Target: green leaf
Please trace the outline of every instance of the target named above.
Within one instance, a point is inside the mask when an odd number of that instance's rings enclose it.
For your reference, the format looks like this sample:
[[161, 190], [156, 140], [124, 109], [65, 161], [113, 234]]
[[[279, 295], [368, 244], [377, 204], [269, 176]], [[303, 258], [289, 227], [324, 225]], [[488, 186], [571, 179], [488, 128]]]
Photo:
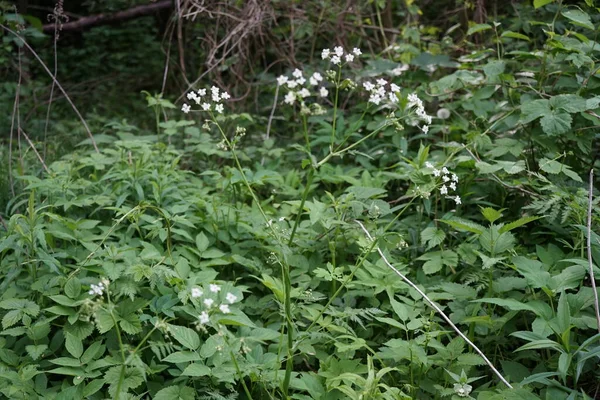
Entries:
[[36, 360], [40, 358], [44, 352], [48, 347], [48, 346], [44, 344], [39, 344], [41, 345], [29, 345], [25, 346], [25, 348], [30, 357], [34, 360]]
[[[120, 394], [125, 393], [130, 389], [136, 388], [144, 382], [144, 377], [138, 368], [130, 367], [125, 367], [118, 365], [107, 370], [104, 376], [105, 381], [110, 384], [109, 391], [111, 398], [115, 398], [120, 384]], [[124, 377], [121, 381], [121, 373], [124, 372]]]
[[209, 245], [209, 241], [206, 235], [202, 232], [200, 232], [196, 237], [195, 242], [196, 240], [196, 245], [197, 249], [201, 252], [203, 252], [207, 249]]
[[65, 294], [72, 299], [76, 298], [80, 295], [81, 291], [81, 284], [78, 278], [76, 277], [72, 277], [66, 282], [64, 290], [65, 290]]
[[184, 386], [169, 386], [158, 391], [154, 397], [154, 400], [195, 400], [195, 390], [192, 388]]
[[571, 127], [572, 121], [571, 115], [566, 112], [554, 111], [544, 116], [540, 121], [543, 131], [550, 136], [557, 136], [565, 133], [569, 131]]
[[20, 310], [9, 310], [5, 315], [2, 320], [2, 325], [4, 329], [8, 328], [14, 325], [20, 321], [23, 316], [23, 312]]
[[535, 9], [536, 9], [551, 3], [555, 1], [556, 0], [534, 0], [533, 3]]
[[552, 97], [549, 101], [549, 105], [554, 109], [561, 109], [569, 113], [575, 113], [582, 112], [588, 109], [588, 105], [587, 100], [577, 95], [571, 94], [560, 94]]
[[566, 18], [570, 20], [572, 24], [593, 30], [595, 29], [589, 14], [585, 12], [578, 9], [571, 9], [562, 12], [562, 15]]
[[74, 358], [66, 357], [60, 357], [49, 360], [49, 362], [50, 362], [57, 365], [71, 367], [81, 367], [81, 363], [78, 359]]
[[488, 24], [477, 24], [470, 27], [467, 32], [467, 36], [469, 36], [478, 32], [484, 31], [487, 30], [492, 29], [492, 26]]
[[455, 217], [451, 220], [447, 220], [441, 219], [440, 221], [453, 227], [457, 229], [471, 232], [479, 235], [483, 233], [486, 228], [478, 224], [468, 220], [460, 218]]
[[86, 398], [90, 397], [101, 389], [105, 383], [104, 379], [95, 379], [89, 383], [84, 387], [83, 392], [83, 397]]
[[551, 112], [549, 101], [544, 99], [537, 99], [539, 100], [530, 101], [525, 103], [521, 105], [521, 123], [525, 124], [535, 120], [536, 119], [545, 116]]
[[232, 313], [223, 316], [218, 318], [218, 323], [226, 325], [239, 326], [256, 327], [253, 321], [249, 319], [246, 315], [241, 312], [236, 310], [232, 310]]
[[102, 309], [98, 309], [95, 314], [95, 320], [98, 331], [102, 334], [107, 332], [111, 330], [114, 326], [114, 320], [109, 312]]
[[187, 376], [197, 377], [210, 375], [211, 371], [211, 369], [205, 365], [197, 363], [193, 363], [193, 364], [188, 365], [182, 373], [182, 375]]
[[517, 256], [512, 258], [512, 261], [518, 272], [526, 278], [530, 287], [537, 288], [550, 287], [551, 283], [551, 277], [549, 272], [543, 269], [543, 265], [540, 261], [532, 260], [521, 256]]
[[487, 207], [481, 209], [482, 214], [486, 220], [487, 220], [491, 223], [495, 222], [497, 220], [503, 216], [502, 212], [489, 207]]
[[570, 329], [571, 325], [571, 318], [569, 305], [567, 299], [565, 292], [562, 292], [559, 299], [557, 311], [557, 321], [559, 330], [558, 334], [562, 334]]
[[508, 224], [502, 226], [499, 230], [500, 233], [508, 232], [512, 230], [522, 226], [531, 222], [539, 219], [543, 217], [540, 217], [529, 216], [527, 217], [523, 217], [519, 219]]
[[181, 363], [195, 361], [200, 361], [200, 356], [196, 352], [184, 351], [179, 351], [166, 356], [162, 361], [166, 362], [177, 363]]
[[511, 38], [520, 40], [531, 41], [531, 39], [527, 36], [523, 34], [507, 30], [508, 31], [504, 31], [501, 35], [501, 37], [506, 38]]
[[563, 351], [562, 346], [556, 342], [548, 339], [541, 339], [539, 340], [535, 340], [516, 349], [515, 351], [533, 350], [538, 349], [553, 349], [559, 351]]
[[542, 171], [552, 174], [557, 174], [562, 173], [574, 180], [578, 182], [582, 182], [581, 177], [574, 172], [568, 165], [560, 163], [558, 161], [545, 158], [541, 158], [539, 161], [539, 166]]
[[169, 325], [169, 331], [177, 341], [185, 347], [191, 350], [196, 350], [200, 345], [200, 339], [197, 333], [192, 329], [186, 327], [174, 325]]
[[65, 347], [70, 354], [75, 358], [80, 358], [83, 353], [83, 345], [81, 340], [70, 333], [66, 333]]
[[483, 70], [485, 74], [488, 78], [493, 78], [503, 73], [505, 69], [506, 65], [504, 61], [496, 60], [488, 62], [486, 65], [483, 66]]
[[421, 232], [421, 241], [428, 244], [426, 248], [428, 250], [442, 243], [446, 237], [445, 231], [439, 229], [435, 227], [428, 227]]

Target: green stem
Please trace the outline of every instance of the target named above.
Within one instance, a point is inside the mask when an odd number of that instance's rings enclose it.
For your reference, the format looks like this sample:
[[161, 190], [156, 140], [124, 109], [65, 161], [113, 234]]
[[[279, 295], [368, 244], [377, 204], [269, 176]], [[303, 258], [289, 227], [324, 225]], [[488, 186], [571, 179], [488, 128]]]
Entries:
[[308, 172], [307, 182], [304, 190], [299, 208], [293, 228], [288, 242], [289, 247], [293, 242], [294, 237], [302, 215], [302, 211], [304, 207], [312, 182], [314, 175], [314, 168], [311, 168]]
[[339, 95], [340, 84], [341, 74], [341, 65], [342, 65], [341, 61], [338, 68], [338, 72], [336, 78], [334, 106], [333, 114], [332, 129], [330, 144], [330, 151], [332, 153], [335, 140], [336, 130], [337, 115]]
[[230, 355], [232, 360], [234, 364], [234, 366], [237, 372], [245, 393], [249, 400], [253, 399], [251, 394], [246, 384], [240, 369], [237, 361], [233, 353], [233, 352], [230, 351]]

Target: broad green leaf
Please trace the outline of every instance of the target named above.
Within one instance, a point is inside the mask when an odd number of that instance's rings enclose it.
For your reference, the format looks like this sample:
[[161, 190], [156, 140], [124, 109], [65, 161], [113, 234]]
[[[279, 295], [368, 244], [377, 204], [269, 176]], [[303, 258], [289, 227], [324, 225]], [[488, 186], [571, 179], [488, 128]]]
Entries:
[[75, 367], [82, 367], [81, 363], [78, 359], [74, 358], [66, 357], [57, 357], [59, 358], [54, 358], [49, 360], [51, 363], [62, 366]]
[[515, 351], [533, 350], [540, 349], [553, 349], [561, 352], [564, 349], [557, 342], [547, 339], [541, 339], [539, 340], [535, 340], [516, 349]]
[[556, 0], [534, 0], [533, 3], [535, 9], [542, 7], [555, 1]]
[[235, 326], [239, 326], [256, 327], [253, 321], [249, 319], [246, 315], [238, 311], [232, 310], [232, 313], [223, 316], [218, 318], [218, 323], [226, 325]]
[[211, 371], [211, 369], [205, 365], [197, 363], [193, 363], [193, 364], [188, 365], [182, 373], [182, 375], [187, 376], [197, 377], [210, 375]]
[[97, 392], [102, 388], [105, 383], [104, 379], [95, 379], [89, 383], [85, 386], [83, 390], [83, 394], [84, 398], [87, 398], [91, 396]]
[[554, 96], [549, 100], [549, 104], [551, 108], [555, 109], [559, 108], [569, 113], [575, 113], [582, 112], [588, 109], [587, 103], [586, 99], [574, 94], [562, 94]]
[[110, 313], [102, 309], [98, 309], [95, 314], [95, 320], [98, 331], [102, 334], [107, 332], [111, 330], [114, 326], [114, 322], [113, 318]]
[[550, 287], [551, 283], [551, 277], [549, 272], [543, 269], [543, 265], [540, 261], [533, 260], [520, 256], [515, 256], [512, 260], [518, 272], [526, 278], [530, 287], [537, 288]]
[[196, 350], [200, 345], [200, 339], [196, 331], [192, 329], [182, 326], [173, 325], [169, 325], [169, 331], [177, 341], [185, 347], [191, 350]]
[[196, 240], [196, 245], [197, 249], [201, 252], [203, 252], [207, 249], [209, 245], [209, 241], [206, 235], [202, 232], [200, 232], [196, 237], [195, 242]]
[[435, 227], [428, 227], [421, 232], [421, 241], [427, 244], [427, 250], [437, 246], [443, 242], [446, 237], [445, 231], [439, 229]]
[[484, 31], [487, 30], [492, 29], [492, 26], [484, 23], [485, 24], [477, 24], [470, 27], [467, 32], [467, 36], [469, 36], [478, 32]]
[[[121, 392], [119, 394], [128, 392], [128, 390], [136, 388], [144, 382], [144, 377], [138, 368], [130, 367], [125, 367], [118, 365], [107, 370], [104, 376], [105, 381], [110, 384], [109, 391], [111, 398], [115, 398], [119, 388]], [[120, 375], [124, 372], [124, 378]]]
[[536, 119], [544, 116], [550, 113], [551, 111], [548, 100], [542, 99], [530, 101], [521, 105], [521, 122], [524, 124], [528, 123]]
[[582, 182], [581, 177], [574, 172], [568, 165], [560, 163], [558, 161], [545, 158], [541, 158], [539, 161], [539, 166], [542, 171], [552, 174], [557, 174], [562, 173], [574, 180], [578, 182]]
[[41, 345], [29, 345], [25, 346], [25, 348], [30, 357], [34, 360], [36, 360], [40, 358], [44, 352], [48, 347], [48, 346], [44, 344], [39, 344]]
[[511, 38], [520, 40], [531, 41], [531, 39], [527, 36], [523, 34], [507, 30], [508, 31], [504, 31], [501, 35], [501, 37], [506, 38]]
[[81, 284], [78, 278], [77, 277], [73, 277], [69, 279], [68, 279], [65, 285], [65, 294], [72, 299], [76, 298], [80, 295], [81, 291]]
[[594, 30], [594, 26], [592, 22], [589, 14], [585, 12], [578, 9], [568, 9], [570, 10], [563, 11], [562, 14], [565, 18], [569, 19], [573, 24], [579, 26], [589, 29]]
[[508, 224], [502, 226], [499, 230], [500, 233], [508, 232], [512, 230], [539, 219], [543, 217], [537, 217], [529, 216], [527, 217], [523, 217], [519, 219]]
[[543, 116], [540, 122], [542, 127], [543, 131], [550, 136], [557, 136], [565, 133], [569, 131], [571, 127], [572, 121], [571, 115], [566, 112], [553, 111]]
[[495, 222], [497, 220], [503, 216], [502, 212], [489, 207], [485, 207], [487, 208], [482, 208], [481, 210], [483, 217], [491, 223]]
[[485, 74], [488, 78], [493, 78], [503, 73], [505, 69], [506, 65], [504, 61], [496, 60], [494, 60], [487, 63], [487, 64], [483, 66], [483, 70]]
[[439, 221], [449, 225], [457, 229], [471, 232], [480, 235], [486, 228], [478, 224], [468, 220], [456, 217], [450, 220], [439, 220]]
[[164, 388], [157, 392], [153, 399], [156, 400], [194, 400], [196, 391], [192, 388], [184, 386], [169, 386]]
[[571, 325], [571, 318], [569, 305], [567, 299], [565, 292], [562, 292], [559, 299], [557, 310], [557, 322], [559, 330], [558, 334], [562, 334], [570, 329]]
[[200, 357], [197, 352], [185, 351], [179, 351], [166, 356], [162, 361], [174, 363], [181, 363], [195, 361], [200, 361]]
[[67, 332], [65, 339], [65, 346], [68, 352], [75, 358], [80, 358], [83, 353], [83, 345], [81, 340], [73, 335]]

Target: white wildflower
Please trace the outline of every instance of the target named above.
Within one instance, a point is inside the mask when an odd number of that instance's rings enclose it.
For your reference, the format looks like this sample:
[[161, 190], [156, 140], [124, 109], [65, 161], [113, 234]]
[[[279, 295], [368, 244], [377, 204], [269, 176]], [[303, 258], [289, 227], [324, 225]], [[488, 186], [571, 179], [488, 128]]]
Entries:
[[278, 85], [283, 85], [288, 82], [288, 77], [284, 75], [282, 75], [278, 77], [277, 80]]
[[455, 182], [451, 182], [449, 185], [449, 188], [454, 191], [456, 190], [456, 184]]
[[354, 48], [352, 51], [355, 56], [360, 56], [362, 53], [360, 49], [358, 48]]
[[226, 300], [231, 304], [235, 302], [237, 300], [237, 296], [229, 292], [226, 296]]
[[446, 186], [445, 185], [442, 185], [441, 189], [440, 187], [440, 193], [444, 195], [448, 193], [448, 190]]
[[330, 49], [323, 49], [321, 55], [322, 59], [324, 60], [328, 58], [329, 58], [330, 53]]
[[433, 169], [434, 167], [432, 163], [428, 161], [425, 164], [426, 167], [429, 168]]
[[322, 87], [319, 89], [319, 93], [321, 97], [326, 97], [328, 94], [328, 90], [324, 87]]
[[222, 92], [221, 97], [223, 100], [227, 100], [230, 99], [230, 95], [226, 92]]
[[336, 55], [331, 57], [331, 63], [335, 65], [339, 65], [341, 61], [340, 57]]
[[292, 75], [296, 78], [301, 78], [303, 76], [303, 72], [297, 68], [292, 72]]
[[287, 82], [287, 85], [289, 89], [293, 89], [297, 87], [298, 85], [297, 81], [295, 80], [291, 80]]
[[453, 182], [458, 182], [458, 180], [459, 180], [457, 175], [453, 173], [452, 176], [452, 178], [451, 178]]
[[395, 93], [396, 92], [400, 92], [400, 87], [397, 85], [393, 83], [391, 83], [390, 86], [390, 91]]
[[428, 125], [424, 125], [420, 128], [424, 134], [427, 134], [429, 130], [429, 126]]
[[461, 204], [462, 202], [460, 196], [457, 195], [454, 199], [457, 205]]
[[354, 59], [354, 55], [347, 53], [349, 54], [346, 54], [345, 58], [346, 62], [352, 62]]
[[294, 92], [288, 92], [284, 98], [284, 103], [286, 103], [291, 105], [295, 102], [296, 98], [296, 96]]
[[97, 295], [102, 296], [105, 289], [104, 284], [101, 282], [97, 284], [98, 285], [92, 284], [90, 285], [90, 289], [88, 292], [88, 294], [93, 295]]
[[304, 98], [309, 96], [311, 95], [309, 90], [306, 88], [304, 88], [298, 92], [298, 95]]
[[219, 113], [223, 113], [224, 109], [224, 108], [223, 104], [217, 104], [215, 107], [215, 111], [217, 111]]
[[441, 171], [437, 169], [433, 169], [433, 173], [435, 177], [439, 177], [441, 175]]
[[377, 81], [376, 81], [379, 86], [385, 86], [387, 83], [387, 81], [383, 79], [377, 79]]
[[343, 48], [341, 46], [338, 46], [334, 47], [334, 52], [338, 57], [342, 57], [344, 53]]
[[201, 89], [199, 89], [198, 92], [198, 96], [202, 97], [206, 95], [206, 93], [207, 93], [205, 88]]
[[186, 113], [186, 114], [190, 112], [191, 108], [188, 104], [183, 104], [182, 108], [180, 109], [184, 112], [182, 113]]
[[372, 83], [367, 81], [363, 83], [363, 87], [368, 91], [372, 91], [375, 87]]
[[391, 74], [395, 76], [399, 76], [405, 71], [409, 69], [409, 65], [403, 64], [402, 65], [395, 68], [390, 71]]
[[446, 175], [445, 174], [442, 178], [445, 183], [449, 182], [450, 180], [450, 178]]
[[214, 284], [210, 284], [209, 289], [210, 287], [210, 291], [214, 293], [219, 293], [217, 292], [221, 291], [221, 287], [218, 285]]
[[203, 301], [203, 302], [205, 306], [210, 308], [213, 305], [214, 301], [213, 299], [209, 298], [208, 298]]
[[443, 167], [442, 169], [442, 173], [445, 174], [449, 174], [449, 169], [448, 171], [447, 167]]
[[186, 96], [188, 100], [194, 100], [198, 97], [196, 93], [192, 91], [192, 92], [187, 93], [187, 96]]
[[369, 99], [369, 102], [374, 103], [372, 104], [378, 105], [380, 104], [382, 99], [380, 95], [376, 94], [372, 94]]
[[306, 79], [303, 77], [301, 77], [296, 80], [296, 83], [301, 86], [306, 82]]
[[204, 311], [200, 314], [199, 319], [199, 323], [203, 325], [208, 323], [210, 319], [208, 313], [205, 311]]
[[202, 296], [203, 294], [202, 290], [199, 288], [196, 287], [191, 289], [191, 294], [192, 298], [197, 298]]
[[223, 304], [219, 306], [220, 311], [225, 314], [227, 314], [231, 312], [229, 306], [225, 304]]
[[210, 105], [211, 107], [210, 103], [205, 102], [205, 103], [202, 104], [202, 108], [205, 112], [206, 111], [210, 110]]

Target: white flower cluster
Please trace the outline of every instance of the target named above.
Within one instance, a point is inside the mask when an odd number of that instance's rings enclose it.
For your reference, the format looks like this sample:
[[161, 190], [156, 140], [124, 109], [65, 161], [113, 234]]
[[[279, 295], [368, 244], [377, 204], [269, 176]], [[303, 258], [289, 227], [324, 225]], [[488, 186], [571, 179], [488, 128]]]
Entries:
[[375, 83], [368, 81], [364, 82], [363, 86], [366, 91], [370, 93], [369, 102], [379, 106], [383, 100], [388, 99], [392, 103], [398, 103], [398, 95], [400, 91], [400, 87], [392, 82], [389, 86], [389, 90], [385, 89], [389, 82], [383, 79], [377, 79]]
[[[442, 177], [443, 184], [440, 189], [440, 193], [443, 195], [448, 195], [449, 191], [456, 191], [459, 178], [455, 173], [451, 173], [445, 166], [441, 170], [434, 167], [434, 165], [430, 162], [425, 162], [426, 167], [432, 169], [434, 177]], [[453, 199], [456, 203], [458, 205], [462, 203], [460, 196], [456, 195], [457, 196], [448, 196], [448, 198]]]
[[110, 282], [109, 280], [105, 278], [100, 282], [96, 285], [97, 284], [92, 284], [90, 285], [90, 289], [88, 292], [89, 295], [95, 295], [102, 296], [105, 290], [107, 289]]
[[[307, 81], [302, 70], [296, 68], [292, 73], [292, 78], [282, 75], [277, 78], [277, 82], [279, 86], [285, 86], [289, 90], [284, 99], [284, 103], [292, 105], [297, 100], [303, 101], [303, 99], [313, 95], [309, 89], [309, 86], [317, 86], [322, 85], [323, 77], [318, 71], [312, 74]], [[321, 86], [318, 90], [318, 95], [325, 98], [328, 94], [327, 87]]]
[[408, 101], [407, 108], [414, 108], [416, 114], [421, 120], [426, 123], [420, 127], [423, 133], [427, 134], [429, 130], [429, 126], [432, 121], [432, 117], [427, 114], [424, 108], [423, 103], [416, 93], [408, 94]]
[[[221, 91], [217, 86], [212, 86], [210, 89], [210, 96], [208, 96], [207, 89], [201, 89], [195, 92], [193, 91], [189, 92], [186, 96], [188, 100], [193, 101], [198, 105], [200, 105], [202, 111], [209, 111], [213, 110], [219, 113], [223, 113], [224, 107], [221, 101], [230, 99], [230, 95], [225, 91]], [[191, 111], [191, 106], [185, 102], [181, 109], [186, 114]]]
[[470, 394], [472, 390], [472, 386], [468, 384], [464, 384], [456, 383], [454, 385], [454, 392], [460, 397], [469, 397]]
[[[219, 310], [222, 314], [227, 314], [231, 313], [229, 305], [234, 303], [239, 298], [229, 291], [225, 297], [226, 303], [221, 304], [217, 307], [212, 307], [215, 306], [215, 299], [208, 297], [203, 299], [202, 303], [208, 310], [204, 310], [199, 316], [199, 322], [202, 326], [210, 322], [210, 318], [209, 311], [214, 308]], [[191, 288], [191, 298], [199, 298], [204, 296], [204, 293], [202, 289], [197, 287]], [[220, 285], [214, 284], [209, 284], [209, 291], [214, 295], [218, 294], [222, 289]]]
[[332, 49], [334, 50], [327, 49], [323, 49], [321, 55], [323, 60], [329, 60], [332, 64], [337, 65], [341, 65], [344, 61], [347, 63], [354, 61], [354, 58], [360, 56], [362, 53], [359, 48], [355, 48], [350, 52], [345, 52], [342, 46], [337, 46]]

